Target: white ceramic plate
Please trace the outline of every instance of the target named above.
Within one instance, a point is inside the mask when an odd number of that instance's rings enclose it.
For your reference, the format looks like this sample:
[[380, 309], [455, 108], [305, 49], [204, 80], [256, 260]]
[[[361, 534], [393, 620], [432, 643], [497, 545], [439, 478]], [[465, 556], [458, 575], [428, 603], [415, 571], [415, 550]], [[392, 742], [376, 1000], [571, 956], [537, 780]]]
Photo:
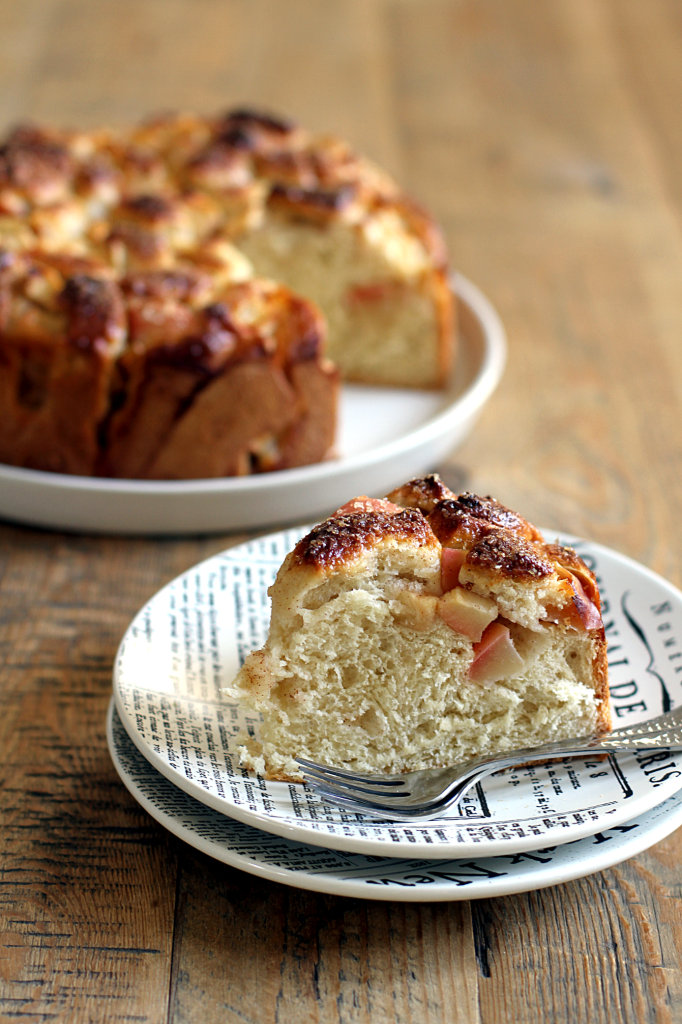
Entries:
[[[161, 590], [137, 615], [121, 643], [114, 670], [114, 696], [122, 722], [138, 749], [172, 782], [212, 808], [255, 827], [304, 843], [371, 855], [441, 858], [456, 848], [458, 857], [509, 854], [566, 843], [617, 825], [646, 812], [682, 788], [682, 755], [612, 754], [607, 761], [572, 759], [559, 764], [536, 765], [491, 777], [441, 818], [417, 823], [380, 822], [322, 802], [306, 786], [266, 781], [238, 768], [238, 734], [258, 735], [259, 716], [244, 712], [220, 691], [233, 678], [244, 655], [264, 641], [270, 620], [267, 590], [284, 556], [304, 533], [305, 528], [273, 534], [228, 550], [194, 567]], [[681, 700], [682, 688], [682, 594], [648, 569], [604, 547], [569, 538], [560, 538], [576, 547], [599, 577], [611, 654], [611, 688], [616, 722], [624, 724], [655, 716]]]
[[343, 503], [349, 494], [384, 494], [398, 484], [433, 467], [465, 438], [501, 378], [507, 353], [504, 330], [495, 310], [479, 290], [462, 275], [453, 275], [453, 288], [459, 300], [459, 355], [450, 386], [439, 392], [344, 385], [342, 394], [338, 459], [306, 467], [248, 477], [184, 481], [135, 481], [80, 477], [23, 469], [0, 464], [0, 517], [40, 526], [71, 530], [125, 534], [174, 534], [251, 529], [267, 525], [324, 515]]
[[400, 901], [453, 901], [519, 893], [566, 882], [612, 866], [638, 854], [667, 836], [682, 824], [682, 794], [677, 794], [638, 818], [583, 839], [553, 848], [491, 858], [432, 860], [381, 858], [326, 850], [274, 836], [222, 815], [186, 794], [163, 777], [136, 749], [121, 723], [112, 700], [107, 723], [109, 749], [120, 778], [137, 801], [156, 821], [194, 848], [226, 864], [267, 879], [308, 890], [351, 897]]

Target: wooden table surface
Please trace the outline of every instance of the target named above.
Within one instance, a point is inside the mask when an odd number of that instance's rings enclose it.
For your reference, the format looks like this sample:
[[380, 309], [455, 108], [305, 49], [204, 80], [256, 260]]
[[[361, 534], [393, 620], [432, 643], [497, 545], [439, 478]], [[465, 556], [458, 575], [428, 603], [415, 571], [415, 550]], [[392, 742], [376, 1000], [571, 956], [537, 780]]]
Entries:
[[[495, 495], [533, 520], [602, 541], [682, 585], [682, 3], [671, 0], [5, 0], [0, 5], [0, 122], [30, 118], [79, 125], [126, 121], [162, 107], [211, 111], [239, 102], [279, 109], [318, 129], [340, 132], [393, 171], [443, 222], [455, 265], [492, 297], [509, 331], [510, 355], [506, 376], [474, 432], [446, 468], [463, 486]], [[518, 896], [447, 904], [374, 902], [321, 896], [258, 880], [199, 855], [156, 825], [121, 786], [107, 754], [104, 729], [114, 652], [129, 619], [143, 602], [176, 574], [243, 537], [163, 539], [72, 536], [0, 524], [1, 774], [0, 1018], [4, 1021], [153, 1022], [204, 1024], [393, 1024], [682, 1021], [682, 833], [613, 869], [576, 882]]]

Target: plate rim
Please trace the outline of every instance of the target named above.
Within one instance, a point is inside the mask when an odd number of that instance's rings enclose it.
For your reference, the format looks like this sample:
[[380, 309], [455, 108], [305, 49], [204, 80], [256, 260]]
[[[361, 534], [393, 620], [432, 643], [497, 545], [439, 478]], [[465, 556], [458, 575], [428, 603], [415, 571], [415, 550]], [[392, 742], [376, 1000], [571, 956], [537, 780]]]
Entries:
[[[268, 817], [233, 804], [205, 790], [196, 783], [177, 772], [152, 750], [148, 749], [136, 732], [128, 727], [128, 715], [118, 689], [121, 654], [130, 630], [149, 604], [184, 576], [221, 557], [235, 548], [228, 548], [192, 566], [159, 589], [138, 611], [129, 624], [118, 648], [113, 667], [113, 694], [119, 716], [133, 743], [150, 764], [172, 783], [188, 794], [219, 813], [266, 832], [309, 845], [370, 855], [399, 858], [409, 855], [414, 846], [407, 841], [391, 842], [391, 853], [386, 853], [385, 844], [368, 838], [359, 842], [357, 838], [341, 835], [330, 836], [274, 816]], [[633, 559], [597, 542], [593, 542], [556, 530], [557, 534], [576, 543], [584, 543], [597, 552], [605, 554], [635, 571], [644, 575], [670, 593], [682, 604], [682, 592], [671, 583], [652, 570]], [[615, 826], [654, 808], [658, 803], [650, 803], [653, 792], [636, 797], [631, 805], [620, 804], [621, 815], [615, 812], [612, 821]], [[597, 833], [600, 829], [591, 821], [571, 828], [571, 835], [563, 842], [568, 843]], [[529, 849], [528, 839], [505, 840], [505, 852], [512, 854], [521, 853]], [[444, 859], [436, 852], [445, 848], [439, 845], [435, 848], [420, 849], [421, 859]], [[243, 547], [247, 544], [264, 540], [287, 531], [277, 530], [234, 547]], [[658, 804], [682, 789], [682, 777], [678, 786], [660, 799]], [[560, 835], [551, 841], [561, 846]]]
[[[628, 839], [617, 850], [616, 858], [609, 855], [610, 849], [605, 842], [601, 850], [595, 850], [585, 866], [585, 859], [567, 862], [562, 869], [539, 864], [532, 874], [514, 884], [513, 873], [502, 879], [480, 879], [471, 883], [473, 887], [451, 884], [434, 890], [427, 884], [367, 891], [366, 886], [355, 880], [333, 879], [321, 875], [274, 865], [261, 864], [238, 852], [216, 849], [217, 844], [191, 831], [179, 821], [158, 808], [144, 795], [121, 763], [113, 734], [113, 714], [116, 707], [113, 695], [107, 711], [106, 732], [108, 749], [119, 779], [138, 804], [162, 827], [190, 847], [221, 863], [259, 878], [307, 891], [350, 898], [359, 898], [373, 901], [410, 902], [452, 902], [519, 894], [573, 881], [615, 866], [640, 854], [664, 839], [682, 826], [682, 802], [647, 829]], [[539, 884], [533, 883], [534, 874], [544, 875]], [[159, 772], [159, 776], [176, 788], [181, 789]], [[122, 726], [131, 742], [137, 748], [121, 720]], [[440, 858], [447, 864], [458, 858]], [[495, 861], [495, 857], [482, 857], [484, 861]], [[256, 832], [263, 831], [252, 825], [247, 825]], [[189, 800], [197, 799], [186, 793]], [[313, 844], [299, 843], [305, 847]], [[394, 858], [384, 857], [387, 862]]]
[[507, 343], [505, 329], [495, 307], [476, 285], [459, 272], [452, 272], [451, 283], [454, 293], [472, 310], [482, 328], [483, 350], [480, 368], [468, 387], [442, 410], [407, 435], [353, 456], [247, 477], [228, 477], [173, 481], [149, 481], [124, 478], [116, 479], [63, 474], [14, 466], [0, 462], [0, 479], [77, 492], [114, 493], [120, 496], [163, 496], [268, 492], [300, 483], [323, 482], [340, 471], [362, 469], [409, 451], [437, 437], [484, 405], [500, 382], [507, 361]]

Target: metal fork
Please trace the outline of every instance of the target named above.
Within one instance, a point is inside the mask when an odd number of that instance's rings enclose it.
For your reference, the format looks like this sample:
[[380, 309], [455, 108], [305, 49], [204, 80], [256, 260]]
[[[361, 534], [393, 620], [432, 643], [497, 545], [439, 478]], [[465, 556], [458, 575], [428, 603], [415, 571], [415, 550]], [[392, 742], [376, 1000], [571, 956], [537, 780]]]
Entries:
[[380, 775], [364, 774], [319, 764], [303, 758], [296, 759], [302, 769], [306, 782], [322, 797], [342, 806], [365, 814], [398, 820], [428, 819], [442, 815], [446, 809], [463, 798], [470, 789], [487, 776], [519, 764], [613, 752], [682, 748], [682, 706], [648, 721], [615, 730], [605, 737], [589, 739], [581, 737], [531, 748], [514, 750], [497, 757], [479, 757], [447, 768], [427, 769], [396, 775]]

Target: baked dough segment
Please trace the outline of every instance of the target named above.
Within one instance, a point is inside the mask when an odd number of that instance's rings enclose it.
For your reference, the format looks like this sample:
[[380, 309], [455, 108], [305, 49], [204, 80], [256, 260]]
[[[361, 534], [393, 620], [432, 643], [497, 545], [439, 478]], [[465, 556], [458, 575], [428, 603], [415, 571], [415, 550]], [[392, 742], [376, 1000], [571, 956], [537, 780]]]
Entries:
[[[241, 750], [242, 763], [273, 778], [300, 779], [296, 756], [370, 772], [399, 772], [453, 764], [483, 752], [494, 753], [578, 735], [599, 735], [610, 730], [606, 645], [595, 578], [573, 550], [545, 544], [535, 527], [491, 498], [453, 494], [434, 476], [406, 484], [385, 500], [355, 499], [309, 533], [286, 558], [270, 591], [273, 605], [269, 635], [264, 648], [249, 655], [227, 693], [263, 716], [259, 742], [247, 740]], [[440, 533], [445, 518], [452, 528], [453, 508], [467, 529]], [[484, 556], [492, 546], [499, 558], [495, 561]]]
[[207, 299], [206, 282], [198, 273], [155, 272], [135, 275], [124, 282], [131, 310], [129, 346], [120, 361], [119, 407], [109, 424], [106, 472], [111, 475], [155, 479], [182, 479], [240, 475], [320, 461], [333, 445], [339, 382], [336, 370], [321, 358], [324, 344], [324, 324], [311, 305], [274, 282], [251, 281], [234, 284]]
[[34, 256], [5, 253], [0, 262], [0, 461], [52, 471], [90, 475], [95, 472], [99, 455], [99, 430], [109, 405], [110, 385], [116, 360], [125, 341], [125, 314], [123, 298], [116, 283], [108, 279], [96, 266], [60, 258], [52, 260], [45, 254]]

